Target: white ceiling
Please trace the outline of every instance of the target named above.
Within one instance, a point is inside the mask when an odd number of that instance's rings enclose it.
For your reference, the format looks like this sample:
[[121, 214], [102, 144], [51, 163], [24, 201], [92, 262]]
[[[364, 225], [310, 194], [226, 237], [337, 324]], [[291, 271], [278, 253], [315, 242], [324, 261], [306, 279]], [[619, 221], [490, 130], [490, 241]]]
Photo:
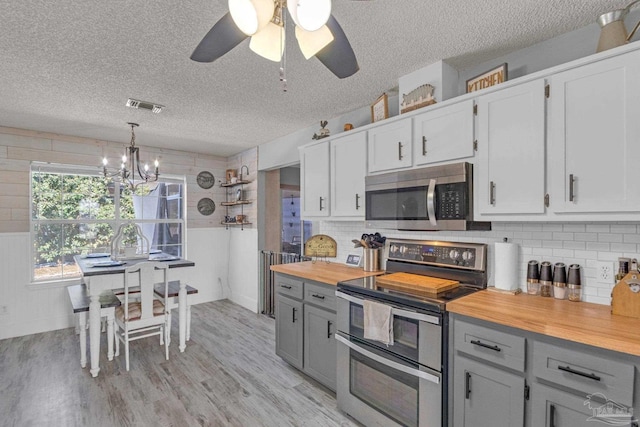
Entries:
[[[333, 13], [348, 37], [359, 61], [360, 71], [351, 77], [340, 81], [315, 58], [306, 61], [300, 53], [290, 27], [287, 32], [287, 93], [282, 92], [277, 64], [251, 53], [248, 39], [211, 65], [190, 61], [191, 52], [214, 23], [228, 11], [226, 0], [145, 1], [141, 0], [0, 0], [0, 126], [28, 129], [128, 143], [129, 135], [128, 120], [141, 123], [136, 133], [138, 144], [228, 156], [369, 104], [383, 92], [397, 85], [398, 77], [442, 59], [461, 70], [594, 22], [599, 14], [625, 6], [628, 0], [333, 0]], [[166, 105], [160, 115], [124, 107], [129, 97]]]

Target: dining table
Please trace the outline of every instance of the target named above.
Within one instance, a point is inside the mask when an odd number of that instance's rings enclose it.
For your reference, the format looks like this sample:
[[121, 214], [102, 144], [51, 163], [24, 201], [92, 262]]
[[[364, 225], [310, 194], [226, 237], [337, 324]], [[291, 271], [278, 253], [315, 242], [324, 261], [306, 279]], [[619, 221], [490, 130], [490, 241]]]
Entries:
[[126, 268], [141, 262], [154, 261], [166, 263], [169, 268], [169, 280], [179, 280], [180, 284], [178, 296], [179, 326], [179, 351], [184, 353], [186, 346], [187, 302], [186, 280], [180, 280], [184, 273], [183, 267], [195, 267], [195, 262], [163, 253], [155, 253], [143, 258], [121, 260], [113, 261], [108, 254], [99, 254], [77, 255], [74, 258], [80, 269], [90, 301], [89, 310], [90, 358], [90, 372], [93, 377], [97, 377], [100, 370], [99, 362], [101, 326], [100, 303], [100, 295], [105, 291], [124, 288], [124, 273]]

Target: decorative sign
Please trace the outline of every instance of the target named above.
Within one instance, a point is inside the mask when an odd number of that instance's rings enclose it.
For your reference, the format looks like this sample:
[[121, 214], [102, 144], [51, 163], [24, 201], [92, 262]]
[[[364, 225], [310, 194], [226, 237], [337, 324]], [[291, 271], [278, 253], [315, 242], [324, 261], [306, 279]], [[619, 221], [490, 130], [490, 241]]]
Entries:
[[386, 93], [382, 94], [371, 106], [371, 119], [372, 123], [385, 119], [389, 117], [388, 106], [388, 98]]
[[199, 213], [206, 216], [210, 215], [214, 212], [216, 207], [215, 203], [212, 199], [208, 198], [203, 198], [198, 201], [197, 205], [197, 209]]
[[329, 236], [325, 235], [315, 235], [308, 239], [304, 246], [304, 255], [308, 257], [331, 257], [335, 258], [337, 255], [337, 244], [335, 240]]
[[198, 186], [204, 189], [208, 189], [212, 187], [215, 183], [215, 179], [213, 174], [207, 171], [203, 171], [198, 174], [196, 179], [197, 181]]
[[507, 62], [497, 67], [466, 81], [466, 93], [472, 92], [493, 86], [502, 83], [507, 80]]

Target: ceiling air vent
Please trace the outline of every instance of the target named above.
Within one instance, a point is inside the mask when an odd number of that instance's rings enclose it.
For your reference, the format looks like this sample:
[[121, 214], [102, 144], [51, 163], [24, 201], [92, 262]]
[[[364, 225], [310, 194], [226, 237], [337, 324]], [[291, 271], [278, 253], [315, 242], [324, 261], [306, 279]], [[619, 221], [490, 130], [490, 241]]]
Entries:
[[131, 108], [151, 110], [154, 113], [160, 113], [164, 107], [164, 106], [157, 104], [151, 102], [138, 100], [130, 98], [127, 101], [126, 106]]

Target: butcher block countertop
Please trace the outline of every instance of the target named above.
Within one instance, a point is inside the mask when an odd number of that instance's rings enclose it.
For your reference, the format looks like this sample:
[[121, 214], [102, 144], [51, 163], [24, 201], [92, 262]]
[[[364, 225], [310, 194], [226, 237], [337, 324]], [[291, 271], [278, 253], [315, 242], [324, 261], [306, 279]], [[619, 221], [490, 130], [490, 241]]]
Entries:
[[454, 313], [528, 331], [623, 353], [640, 356], [640, 319], [616, 315], [611, 315], [611, 306], [582, 302], [574, 302], [525, 294], [509, 295], [490, 292], [483, 290], [447, 303], [447, 310]]
[[335, 286], [339, 282], [354, 279], [384, 274], [384, 271], [370, 272], [365, 272], [362, 268], [347, 266], [339, 263], [319, 261], [314, 262], [310, 261], [303, 261], [305, 262], [275, 265], [271, 266], [272, 271], [319, 282]]

